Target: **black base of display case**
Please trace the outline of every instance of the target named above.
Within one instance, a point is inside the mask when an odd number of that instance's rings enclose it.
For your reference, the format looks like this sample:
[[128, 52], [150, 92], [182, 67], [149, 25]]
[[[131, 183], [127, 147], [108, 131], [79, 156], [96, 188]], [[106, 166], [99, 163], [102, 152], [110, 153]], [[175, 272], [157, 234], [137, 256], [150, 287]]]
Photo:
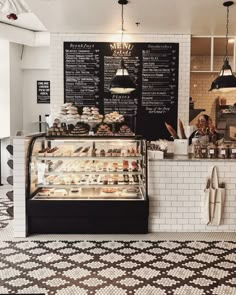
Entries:
[[143, 234], [148, 233], [148, 223], [149, 207], [148, 200], [114, 201], [83, 201], [78, 200], [74, 201], [55, 200], [51, 201], [45, 200], [28, 200], [27, 204], [28, 226], [28, 234], [39, 233], [50, 233], [73, 234], [77, 233], [84, 234]]

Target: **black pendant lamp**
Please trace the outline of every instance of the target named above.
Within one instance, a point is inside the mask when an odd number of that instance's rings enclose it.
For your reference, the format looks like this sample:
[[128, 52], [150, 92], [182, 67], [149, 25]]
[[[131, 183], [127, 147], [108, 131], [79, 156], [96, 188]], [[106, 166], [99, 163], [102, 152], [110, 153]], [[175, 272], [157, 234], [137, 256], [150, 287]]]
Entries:
[[127, 4], [129, 2], [126, 0], [119, 0], [118, 3], [122, 6], [121, 15], [121, 24], [122, 22], [121, 30], [121, 60], [120, 67], [117, 69], [116, 74], [111, 81], [110, 85], [110, 89], [111, 93], [118, 94], [128, 94], [135, 90], [136, 86], [135, 84], [129, 75], [128, 71], [125, 66], [123, 56], [123, 43], [124, 23], [124, 10], [123, 6]]
[[228, 50], [228, 37], [229, 17], [229, 7], [233, 5], [235, 3], [232, 1], [227, 1], [222, 4], [226, 7], [227, 7], [227, 13], [226, 32], [226, 51], [224, 59], [224, 63], [218, 77], [212, 82], [211, 86], [210, 91], [227, 92], [236, 91], [236, 78], [233, 74], [231, 67], [229, 63]]

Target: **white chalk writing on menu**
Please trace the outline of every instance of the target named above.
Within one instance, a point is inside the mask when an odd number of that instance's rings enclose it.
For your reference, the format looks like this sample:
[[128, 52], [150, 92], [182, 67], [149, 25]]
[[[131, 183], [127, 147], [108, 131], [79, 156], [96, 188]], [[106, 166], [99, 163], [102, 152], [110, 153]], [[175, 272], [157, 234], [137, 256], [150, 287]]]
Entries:
[[99, 93], [100, 81], [99, 75], [100, 67], [100, 53], [99, 49], [96, 49], [94, 44], [86, 43], [80, 43], [75, 42], [71, 43], [65, 43], [64, 52], [65, 64], [64, 62], [65, 80], [65, 86], [66, 102], [72, 102], [79, 106], [92, 106], [97, 105], [100, 97]]
[[176, 75], [176, 61], [177, 63], [176, 49], [172, 49], [171, 46], [165, 44], [161, 45], [157, 45], [149, 44], [146, 49], [142, 51], [142, 106], [144, 106], [146, 111], [151, 114], [157, 113], [158, 114], [163, 114], [170, 111], [172, 106], [176, 100], [175, 90], [177, 87], [176, 82], [178, 82]]
[[[64, 42], [64, 94], [65, 102], [72, 102], [79, 107], [86, 106], [97, 106], [101, 113], [108, 113], [114, 111], [118, 111], [127, 117], [136, 117], [137, 132], [145, 137], [149, 139], [160, 138], [167, 138], [169, 135], [164, 126], [164, 122], [168, 121], [175, 129], [177, 125], [178, 85], [179, 43], [123, 43], [123, 50], [120, 43], [98, 42]], [[109, 90], [110, 83], [120, 65], [121, 57], [123, 57], [125, 65], [131, 77], [136, 85], [136, 90], [130, 94], [112, 94]], [[154, 130], [152, 126], [158, 123], [158, 128]]]

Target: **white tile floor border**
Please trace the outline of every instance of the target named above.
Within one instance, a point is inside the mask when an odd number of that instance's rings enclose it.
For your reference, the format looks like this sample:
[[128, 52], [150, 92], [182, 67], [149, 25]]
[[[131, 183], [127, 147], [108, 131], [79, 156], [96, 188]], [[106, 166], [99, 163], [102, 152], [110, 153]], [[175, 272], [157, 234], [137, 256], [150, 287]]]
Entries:
[[[69, 241], [84, 240], [102, 241], [107, 240], [124, 240], [128, 241], [135, 240], [140, 240], [161, 241], [165, 240], [186, 241], [222, 241], [236, 241], [236, 233], [205, 233], [173, 232], [158, 232], [160, 233], [136, 234], [131, 234], [127, 235], [121, 234], [106, 234], [108, 235], [100, 234], [64, 234], [47, 234], [33, 235], [24, 239], [27, 240], [37, 240], [41, 241], [52, 240], [65, 240]], [[12, 240], [14, 241], [25, 240], [21, 238], [13, 238], [13, 222], [11, 221], [8, 226], [0, 231], [0, 241]]]

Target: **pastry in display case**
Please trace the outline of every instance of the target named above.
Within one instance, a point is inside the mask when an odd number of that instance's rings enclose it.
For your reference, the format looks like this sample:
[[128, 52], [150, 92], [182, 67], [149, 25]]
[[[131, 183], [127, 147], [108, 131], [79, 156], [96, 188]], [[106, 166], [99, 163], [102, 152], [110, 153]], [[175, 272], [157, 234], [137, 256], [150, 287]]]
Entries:
[[47, 137], [41, 136], [34, 139], [29, 149], [27, 206], [29, 229], [29, 233], [146, 233], [148, 229], [148, 205], [146, 173], [146, 142], [140, 138], [134, 136], [118, 137], [107, 137], [95, 136], [91, 137], [67, 138]]

